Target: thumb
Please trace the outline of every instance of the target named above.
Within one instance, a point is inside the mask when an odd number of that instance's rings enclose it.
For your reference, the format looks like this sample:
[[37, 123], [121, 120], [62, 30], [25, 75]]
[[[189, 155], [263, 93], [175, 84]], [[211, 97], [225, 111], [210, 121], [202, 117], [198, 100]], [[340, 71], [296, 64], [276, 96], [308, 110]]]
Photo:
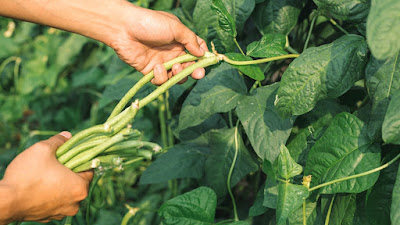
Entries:
[[201, 46], [199, 42], [198, 41], [199, 39], [202, 40], [193, 32], [188, 28], [182, 24], [182, 28], [183, 32], [177, 32], [178, 36], [176, 37], [176, 41], [184, 45], [185, 49], [187, 49], [189, 53], [195, 56], [200, 57], [204, 55], [205, 51]]
[[52, 152], [55, 152], [58, 148], [72, 137], [71, 133], [67, 131], [64, 131], [60, 133], [56, 135], [55, 135], [44, 141], [43, 142], [47, 144]]

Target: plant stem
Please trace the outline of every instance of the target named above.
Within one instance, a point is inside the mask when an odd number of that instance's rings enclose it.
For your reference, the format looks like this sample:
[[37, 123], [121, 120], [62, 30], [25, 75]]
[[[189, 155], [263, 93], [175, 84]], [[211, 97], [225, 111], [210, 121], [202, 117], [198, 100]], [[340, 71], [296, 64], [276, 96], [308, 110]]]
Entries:
[[227, 183], [228, 192], [231, 198], [233, 207], [234, 215], [234, 219], [235, 221], [239, 221], [236, 205], [235, 199], [230, 186], [232, 173], [233, 173], [233, 169], [234, 169], [238, 154], [239, 149], [238, 140], [238, 130], [239, 120], [238, 120], [236, 125], [235, 132], [235, 138], [234, 136], [235, 142], [235, 152], [233, 160], [228, 174]]
[[288, 46], [287, 48], [286, 46], [286, 51], [287, 49], [290, 53], [295, 54], [299, 54], [299, 52], [294, 49], [290, 46]]
[[239, 44], [236, 39], [235, 37], [234, 40], [234, 41], [240, 51], [242, 55], [245, 55]]
[[95, 173], [94, 176], [93, 181], [91, 182], [89, 190], [87, 199], [86, 216], [86, 224], [90, 224], [90, 207], [91, 199], [93, 192], [93, 191], [99, 180], [102, 176], [99, 174]]
[[303, 225], [307, 225], [306, 210], [306, 200], [307, 199], [303, 198]]
[[165, 148], [169, 147], [168, 146], [167, 133], [166, 121], [165, 116], [165, 107], [164, 96], [162, 93], [158, 98], [158, 114], [160, 126], [161, 138], [162, 147]]
[[155, 99], [160, 95], [187, 76], [191, 74], [194, 70], [201, 67], [203, 68], [218, 63], [218, 59], [217, 56], [212, 53], [208, 52], [206, 52], [205, 56], [200, 60], [194, 64], [191, 65], [184, 69], [178, 74], [174, 76], [162, 85], [160, 86], [150, 94], [146, 97], [139, 101], [139, 108], [142, 108], [149, 103]]
[[[112, 118], [119, 114], [136, 93], [141, 88], [147, 83], [151, 81], [152, 78], [153, 80], [154, 74], [152, 70], [151, 72], [146, 75], [135, 84], [125, 95], [116, 106], [107, 120], [108, 121]], [[167, 70], [171, 69], [174, 64], [192, 61], [199, 59], [199, 58], [189, 54], [187, 54], [176, 58], [163, 64], [164, 66]]]
[[[0, 76], [1, 74], [5, 68], [10, 62], [15, 61], [16, 65], [19, 60], [20, 63], [21, 59], [20, 58], [15, 56], [12, 56], [8, 58], [3, 61], [0, 65]], [[0, 90], [3, 90], [1, 86], [0, 85]], [[14, 74], [15, 72], [15, 67], [14, 69]], [[19, 66], [19, 63], [18, 64]], [[15, 84], [16, 86], [16, 83]]]
[[305, 44], [303, 48], [303, 53], [306, 48], [307, 50], [308, 45], [311, 35], [314, 25], [316, 20], [319, 15], [315, 15], [311, 22], [308, 34], [306, 39]]
[[283, 59], [292, 58], [296, 58], [300, 55], [298, 54], [291, 54], [279, 56], [268, 58], [261, 59], [248, 61], [236, 61], [232, 60], [225, 56], [221, 54], [220, 55], [224, 61], [230, 64], [235, 65], [247, 65], [258, 64], [273, 61]]
[[70, 216], [67, 216], [65, 221], [64, 225], [71, 225], [72, 223], [72, 218], [74, 217]]
[[350, 34], [338, 24], [337, 23], [337, 22], [330, 18], [329, 17], [329, 21], [340, 30], [347, 35]]
[[330, 215], [332, 210], [333, 204], [335, 198], [335, 194], [331, 200], [331, 202], [329, 206], [325, 222], [325, 225], [329, 225]]
[[[167, 121], [171, 121], [172, 117], [172, 114], [170, 109], [169, 100], [169, 92], [168, 89], [165, 93], [165, 104], [167, 119]], [[172, 130], [170, 123], [167, 123], [167, 129], [168, 143], [168, 147], [172, 147], [174, 144], [174, 138]]]
[[400, 154], [387, 163], [381, 166], [371, 170], [358, 174], [342, 178], [337, 179], [332, 181], [321, 184], [309, 189], [310, 192], [315, 190], [329, 185], [335, 183], [347, 180], [356, 178], [374, 173], [379, 171], [389, 166], [393, 163], [400, 158]]

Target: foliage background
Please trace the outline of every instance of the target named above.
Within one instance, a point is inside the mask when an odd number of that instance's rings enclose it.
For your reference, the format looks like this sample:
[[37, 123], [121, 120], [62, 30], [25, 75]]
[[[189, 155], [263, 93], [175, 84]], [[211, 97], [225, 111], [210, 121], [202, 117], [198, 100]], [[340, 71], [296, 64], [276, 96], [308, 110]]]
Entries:
[[[300, 78], [295, 76], [281, 81], [281, 75], [292, 60], [282, 60], [253, 67], [251, 72], [265, 77], [258, 84], [251, 78], [240, 75], [234, 67], [222, 64], [207, 70], [207, 77], [198, 82], [192, 80], [170, 89], [168, 93], [142, 110], [132, 126], [142, 132], [142, 140], [157, 142], [169, 151], [163, 155], [155, 154], [146, 161], [132, 165], [121, 171], [116, 169], [95, 172], [101, 177], [94, 189], [90, 205], [84, 200], [81, 210], [74, 220], [74, 224], [119, 224], [127, 211], [126, 204], [140, 209], [129, 224], [161, 224], [161, 217], [156, 213], [166, 201], [201, 186], [211, 186], [216, 194], [217, 208], [210, 224], [233, 219], [233, 207], [225, 184], [236, 148], [239, 154], [232, 176], [232, 185], [241, 221], [234, 224], [275, 224], [285, 212], [290, 224], [303, 224], [302, 209], [276, 205], [296, 203], [278, 197], [279, 185], [272, 178], [277, 165], [270, 165], [282, 151], [279, 145], [286, 144], [291, 158], [309, 173], [315, 173], [312, 158], [308, 156], [313, 146], [331, 146], [341, 142], [336, 139], [332, 142], [322, 137], [325, 131], [333, 137], [342, 131], [327, 128], [332, 124], [348, 121], [358, 133], [355, 142], [362, 140], [380, 149], [370, 159], [378, 166], [397, 156], [398, 146], [389, 143], [383, 144], [381, 129], [388, 105], [399, 85], [400, 72], [398, 57], [400, 45], [396, 38], [399, 33], [399, 3], [393, 0], [385, 0], [386, 8], [372, 7], [378, 1], [304, 0], [243, 0], [223, 1], [236, 26], [234, 32], [219, 22], [218, 14], [211, 8], [212, 0], [139, 0], [132, 2], [143, 7], [171, 12], [209, 43], [213, 41], [220, 53], [239, 52], [233, 36], [249, 55], [255, 57], [269, 57], [299, 51], [303, 56], [288, 68], [287, 77], [303, 69], [308, 71], [330, 56], [311, 47], [335, 43], [339, 51], [346, 48], [339, 44], [345, 33], [356, 34], [349, 38], [358, 49], [335, 58], [339, 63], [332, 70], [351, 71], [355, 78], [344, 78], [344, 90], [338, 94], [331, 93], [313, 98], [299, 98], [291, 108], [281, 103], [277, 105], [279, 113], [290, 117], [283, 120], [271, 107], [277, 102], [276, 95], [291, 97], [297, 86], [289, 86]], [[85, 128], [104, 122], [116, 103], [142, 75], [123, 63], [108, 46], [81, 36], [47, 27], [0, 17], [0, 178], [8, 164], [17, 154], [36, 142], [64, 130], [75, 133]], [[311, 224], [323, 224], [331, 205], [330, 224], [390, 224], [390, 216], [400, 215], [399, 210], [391, 212], [392, 199], [400, 195], [398, 180], [395, 187], [398, 162], [380, 173], [357, 182], [360, 191], [336, 191], [342, 187], [328, 188], [308, 198], [306, 207], [307, 221]], [[261, 56], [250, 44], [267, 36], [265, 43], [279, 40]], [[387, 86], [378, 86], [388, 81], [384, 74], [392, 68], [392, 82]], [[137, 96], [144, 96], [155, 88], [148, 84]], [[358, 64], [347, 65], [353, 55], [359, 56]], [[239, 130], [239, 145], [235, 146], [235, 127]], [[295, 172], [293, 182], [300, 184], [302, 178]], [[257, 104], [265, 110], [257, 113], [252, 107]], [[264, 111], [270, 120], [263, 126]], [[281, 41], [280, 37], [287, 37], [289, 42]], [[276, 151], [265, 151], [267, 145]], [[63, 224], [57, 220], [48, 224]], [[331, 85], [327, 80], [320, 86]], [[239, 119], [242, 125], [234, 126]], [[301, 195], [302, 191], [291, 194]], [[389, 90], [390, 96], [383, 94]], [[355, 117], [343, 113], [352, 113]], [[205, 195], [204, 199], [213, 195]]]

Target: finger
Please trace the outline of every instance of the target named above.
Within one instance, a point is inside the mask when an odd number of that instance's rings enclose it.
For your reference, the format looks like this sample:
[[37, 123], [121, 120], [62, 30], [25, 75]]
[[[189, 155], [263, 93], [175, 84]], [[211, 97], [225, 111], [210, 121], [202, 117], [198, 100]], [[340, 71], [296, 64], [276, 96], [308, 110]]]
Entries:
[[175, 75], [182, 71], [183, 69], [183, 68], [182, 64], [178, 63], [176, 64], [174, 64], [171, 70], [172, 70], [173, 75]]
[[186, 82], [188, 79], [188, 77], [183, 78], [180, 82], [179, 80], [178, 84], [182, 84]]
[[191, 75], [192, 78], [197, 79], [202, 79], [205, 75], [205, 69], [201, 67], [196, 69], [195, 69]]
[[85, 180], [85, 181], [90, 182], [92, 181], [94, 175], [93, 170], [89, 170], [87, 171], [80, 172], [77, 174]]
[[50, 150], [55, 152], [58, 148], [59, 147], [63, 144], [69, 139], [72, 137], [71, 133], [67, 131], [64, 131], [46, 140], [42, 141], [43, 143], [48, 145], [50, 148]]
[[154, 77], [151, 81], [152, 83], [156, 85], [160, 85], [167, 81], [168, 80], [168, 76], [167, 71], [163, 65], [159, 64], [154, 67]]
[[197, 40], [201, 48], [205, 51], [209, 51], [207, 44], [203, 39], [197, 36]]
[[181, 32], [176, 32], [175, 38], [177, 42], [178, 42], [184, 45], [184, 46], [189, 52], [190, 53], [195, 56], [200, 57], [204, 55], [205, 51], [200, 45], [198, 42], [197, 35], [188, 28], [182, 24], [181, 25], [180, 29], [176, 29]]

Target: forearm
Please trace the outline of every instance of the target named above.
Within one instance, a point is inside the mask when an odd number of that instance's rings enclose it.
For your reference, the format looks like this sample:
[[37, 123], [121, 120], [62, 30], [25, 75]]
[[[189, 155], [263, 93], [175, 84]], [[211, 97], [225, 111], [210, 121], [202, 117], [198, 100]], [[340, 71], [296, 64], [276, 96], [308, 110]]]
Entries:
[[1, 180], [0, 181], [0, 225], [2, 225], [7, 224], [16, 220], [16, 211], [15, 197], [12, 189]]
[[45, 25], [80, 34], [103, 42], [109, 45], [114, 41], [113, 38], [118, 34], [122, 32], [125, 28], [121, 27], [125, 8], [130, 7], [136, 7], [124, 0], [41, 0], [32, 0], [28, 1], [20, 0], [0, 0], [0, 15]]

